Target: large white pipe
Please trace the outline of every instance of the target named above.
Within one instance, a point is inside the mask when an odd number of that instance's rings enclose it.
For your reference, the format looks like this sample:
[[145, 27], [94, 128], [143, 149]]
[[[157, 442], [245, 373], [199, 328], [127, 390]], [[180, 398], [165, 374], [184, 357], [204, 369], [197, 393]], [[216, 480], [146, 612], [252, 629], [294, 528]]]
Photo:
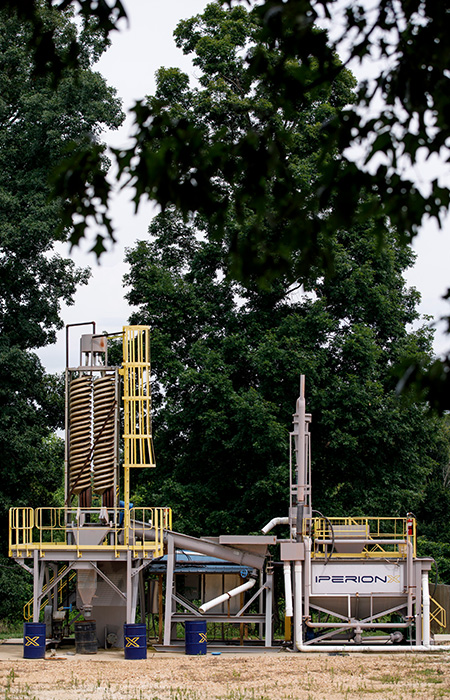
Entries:
[[422, 574], [422, 621], [423, 619], [422, 628], [422, 640], [425, 647], [430, 647], [430, 598], [429, 589], [428, 572], [424, 571]]
[[381, 653], [385, 652], [389, 653], [422, 652], [432, 650], [434, 652], [447, 650], [448, 654], [448, 647], [443, 646], [439, 647], [433, 646], [433, 647], [422, 645], [418, 646], [386, 644], [372, 645], [345, 644], [337, 645], [314, 645], [296, 644], [296, 650], [300, 652], [316, 653], [319, 652], [325, 653], [336, 652], [352, 652], [357, 653], [368, 652]]
[[284, 525], [289, 524], [289, 517], [275, 517], [268, 523], [262, 528], [262, 533], [266, 534], [274, 528], [275, 526], [280, 525]]
[[248, 581], [241, 585], [205, 603], [199, 607], [199, 612], [204, 613], [214, 607], [245, 591], [251, 589], [255, 585], [256, 581], [255, 579], [249, 579]]
[[294, 566], [294, 603], [295, 607], [294, 628], [294, 641], [297, 648], [303, 645], [302, 628], [303, 621], [302, 592], [302, 561], [295, 561]]
[[285, 561], [283, 566], [284, 576], [285, 598], [285, 617], [293, 617], [292, 591], [291, 566], [290, 561]]
[[304, 605], [305, 613], [308, 614], [309, 610], [309, 604], [311, 588], [311, 538], [305, 536], [304, 539], [305, 553], [304, 576]]

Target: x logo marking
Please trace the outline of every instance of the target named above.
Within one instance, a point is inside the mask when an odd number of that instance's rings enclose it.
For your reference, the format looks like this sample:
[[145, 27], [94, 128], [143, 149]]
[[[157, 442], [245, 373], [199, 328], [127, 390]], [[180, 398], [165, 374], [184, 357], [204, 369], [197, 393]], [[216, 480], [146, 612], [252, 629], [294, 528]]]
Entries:
[[126, 647], [134, 647], [139, 648], [139, 644], [138, 643], [139, 637], [136, 637], [132, 638], [126, 637]]
[[38, 641], [39, 637], [39, 636], [32, 637], [26, 636], [25, 639], [25, 646], [34, 646], [38, 647], [39, 645]]

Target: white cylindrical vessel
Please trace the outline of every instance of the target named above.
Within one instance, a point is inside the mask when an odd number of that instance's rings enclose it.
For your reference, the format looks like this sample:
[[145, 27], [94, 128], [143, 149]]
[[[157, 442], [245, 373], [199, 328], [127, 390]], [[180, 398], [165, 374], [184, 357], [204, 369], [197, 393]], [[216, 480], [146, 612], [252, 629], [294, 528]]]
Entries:
[[430, 598], [429, 589], [428, 572], [426, 571], [422, 573], [422, 617], [423, 623], [422, 640], [425, 647], [430, 647]]
[[285, 561], [283, 567], [284, 576], [285, 598], [285, 617], [293, 617], [292, 591], [291, 568], [290, 561]]

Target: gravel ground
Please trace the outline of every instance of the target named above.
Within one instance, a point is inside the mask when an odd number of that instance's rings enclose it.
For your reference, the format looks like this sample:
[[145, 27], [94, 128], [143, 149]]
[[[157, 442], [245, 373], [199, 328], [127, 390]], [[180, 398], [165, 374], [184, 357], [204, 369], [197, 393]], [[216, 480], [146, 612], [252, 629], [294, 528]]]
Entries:
[[346, 655], [273, 653], [265, 654], [245, 654], [223, 653], [218, 656], [207, 655], [199, 657], [168, 653], [149, 653], [146, 661], [124, 660], [122, 652], [105, 652], [92, 656], [82, 656], [63, 652], [44, 660], [25, 660], [21, 658], [22, 646], [0, 646], [0, 685], [3, 690], [0, 698], [7, 700], [26, 698], [38, 700], [288, 700], [326, 700], [364, 698], [376, 700], [431, 700], [450, 697], [450, 650], [420, 654], [368, 654], [354, 653]]

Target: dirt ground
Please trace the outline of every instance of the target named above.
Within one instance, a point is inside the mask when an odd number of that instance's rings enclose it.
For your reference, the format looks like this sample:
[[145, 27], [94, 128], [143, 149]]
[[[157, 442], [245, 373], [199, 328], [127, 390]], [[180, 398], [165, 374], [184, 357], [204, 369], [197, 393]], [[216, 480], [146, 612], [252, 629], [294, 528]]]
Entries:
[[376, 700], [431, 700], [450, 697], [450, 649], [427, 653], [373, 654], [353, 653], [346, 655], [321, 654], [265, 653], [223, 653], [219, 655], [193, 656], [169, 653], [149, 653], [147, 660], [125, 660], [122, 652], [105, 652], [87, 656], [65, 651], [41, 660], [24, 660], [21, 645], [0, 645], [0, 698], [7, 700], [29, 699], [42, 700], [298, 700], [326, 700], [364, 698]]

